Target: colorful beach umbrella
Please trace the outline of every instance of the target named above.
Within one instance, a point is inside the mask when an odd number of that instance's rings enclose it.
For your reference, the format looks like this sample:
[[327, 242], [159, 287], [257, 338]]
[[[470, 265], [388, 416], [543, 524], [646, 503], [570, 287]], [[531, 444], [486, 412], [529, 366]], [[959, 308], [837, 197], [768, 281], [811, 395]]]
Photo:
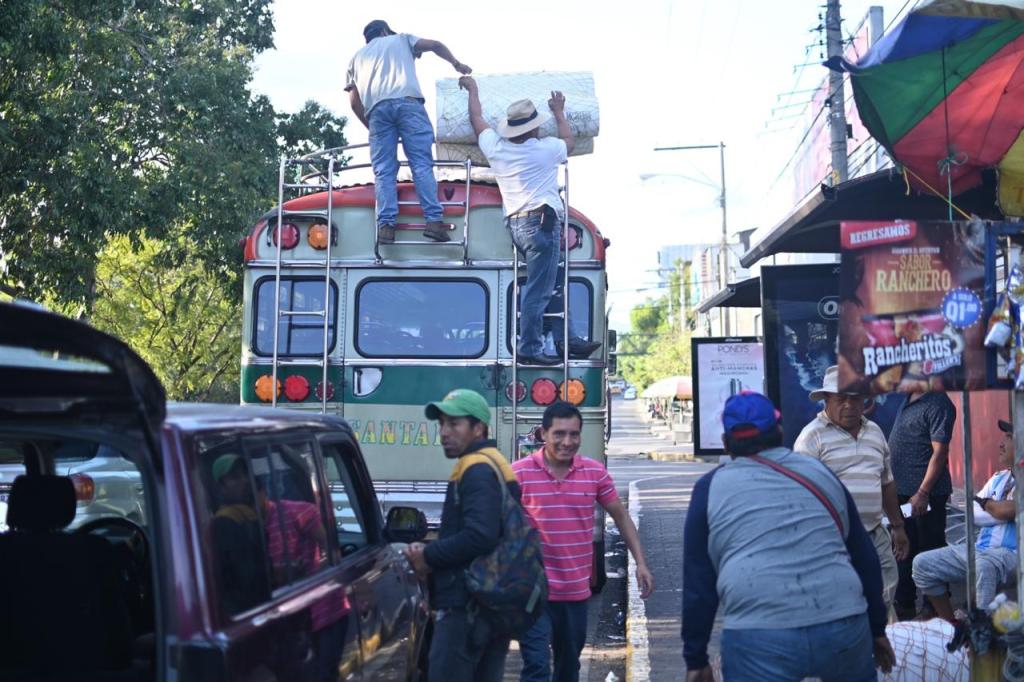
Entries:
[[982, 170], [995, 167], [999, 173], [999, 202], [1005, 215], [1024, 215], [1024, 57], [1024, 0], [981, 2], [966, 0], [936, 0], [910, 13], [896, 28], [886, 34], [854, 65], [835, 57], [826, 64], [831, 68], [849, 71], [859, 116], [869, 131], [908, 171], [913, 182], [955, 195], [981, 183]]

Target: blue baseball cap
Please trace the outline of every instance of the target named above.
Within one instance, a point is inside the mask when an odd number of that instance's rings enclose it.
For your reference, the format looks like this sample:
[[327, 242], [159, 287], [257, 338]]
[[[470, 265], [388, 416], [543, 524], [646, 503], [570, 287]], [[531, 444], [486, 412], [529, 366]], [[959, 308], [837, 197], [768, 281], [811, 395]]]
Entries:
[[772, 433], [777, 427], [779, 422], [779, 413], [769, 399], [764, 395], [751, 391], [744, 391], [727, 399], [722, 414], [722, 421], [725, 432], [735, 438], [749, 438], [759, 435]]

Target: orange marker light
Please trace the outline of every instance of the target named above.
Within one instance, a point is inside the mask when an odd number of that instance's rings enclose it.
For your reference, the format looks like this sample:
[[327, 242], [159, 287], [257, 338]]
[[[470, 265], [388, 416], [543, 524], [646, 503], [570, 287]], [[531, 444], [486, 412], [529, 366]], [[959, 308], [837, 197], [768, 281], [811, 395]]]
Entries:
[[[272, 389], [273, 379], [271, 375], [262, 375], [257, 380], [255, 384], [255, 391], [258, 398], [265, 402], [269, 402], [273, 399]], [[277, 396], [280, 396], [282, 388], [281, 381], [278, 379], [276, 389]]]
[[586, 393], [584, 383], [578, 379], [569, 379], [567, 389], [564, 383], [560, 388], [559, 392], [561, 399], [569, 402], [574, 405], [580, 405], [585, 398]]
[[320, 250], [326, 250], [328, 243], [328, 231], [326, 223], [316, 223], [310, 227], [307, 236], [308, 243], [315, 249]]

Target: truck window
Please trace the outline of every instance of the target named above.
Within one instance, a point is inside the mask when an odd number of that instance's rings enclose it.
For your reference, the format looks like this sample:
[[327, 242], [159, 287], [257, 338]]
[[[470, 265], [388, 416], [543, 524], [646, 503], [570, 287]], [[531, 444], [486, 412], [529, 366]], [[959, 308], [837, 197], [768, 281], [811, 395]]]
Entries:
[[[278, 354], [284, 356], [318, 356], [323, 354], [323, 319], [313, 315], [281, 315], [279, 322]], [[280, 289], [280, 310], [312, 313], [324, 309], [324, 279], [308, 278], [282, 277]], [[269, 356], [273, 354], [274, 278], [268, 277], [257, 282], [255, 289], [255, 303], [257, 318], [254, 327], [253, 351], [258, 355]], [[330, 301], [327, 307], [329, 328], [328, 335], [328, 352], [334, 348], [337, 316], [336, 304], [337, 296], [336, 286], [332, 281], [330, 291]]]
[[368, 541], [362, 516], [363, 512], [359, 504], [359, 495], [352, 483], [352, 478], [339, 447], [335, 445], [326, 445], [324, 449], [324, 462], [326, 475], [330, 489], [331, 502], [334, 512], [336, 535], [343, 555], [347, 555], [367, 545]]
[[375, 279], [365, 281], [356, 293], [356, 349], [365, 357], [414, 358], [476, 358], [484, 354], [488, 344], [488, 293], [484, 283], [478, 280], [414, 279]]

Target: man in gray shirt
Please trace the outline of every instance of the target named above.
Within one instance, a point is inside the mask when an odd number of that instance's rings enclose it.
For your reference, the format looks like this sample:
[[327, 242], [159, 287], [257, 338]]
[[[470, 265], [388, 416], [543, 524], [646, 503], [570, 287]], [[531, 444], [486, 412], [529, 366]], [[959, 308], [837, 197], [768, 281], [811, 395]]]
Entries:
[[895, 658], [885, 634], [886, 610], [882, 596], [882, 579], [878, 556], [847, 490], [820, 461], [783, 449], [777, 410], [765, 396], [747, 391], [727, 400], [722, 414], [724, 447], [733, 459], [700, 479], [695, 486], [685, 520], [683, 574], [683, 613], [682, 634], [688, 682], [712, 682], [707, 645], [720, 602], [723, 611], [722, 656], [723, 673], [726, 680], [797, 680], [818, 676], [826, 682], [864, 682], [876, 680], [875, 665], [888, 672]]
[[469, 74], [473, 69], [458, 61], [443, 43], [406, 34], [397, 34], [382, 20], [373, 20], [365, 27], [363, 33], [367, 44], [356, 53], [348, 67], [345, 90], [349, 92], [352, 112], [368, 128], [371, 160], [375, 176], [376, 211], [379, 243], [393, 243], [398, 212], [397, 189], [397, 146], [400, 139], [409, 163], [417, 193], [426, 221], [424, 236], [435, 241], [449, 241], [450, 237], [442, 222], [443, 210], [438, 198], [432, 151], [435, 135], [423, 104], [424, 100], [416, 75], [414, 60], [424, 52], [432, 52], [450, 63], [459, 74]]

